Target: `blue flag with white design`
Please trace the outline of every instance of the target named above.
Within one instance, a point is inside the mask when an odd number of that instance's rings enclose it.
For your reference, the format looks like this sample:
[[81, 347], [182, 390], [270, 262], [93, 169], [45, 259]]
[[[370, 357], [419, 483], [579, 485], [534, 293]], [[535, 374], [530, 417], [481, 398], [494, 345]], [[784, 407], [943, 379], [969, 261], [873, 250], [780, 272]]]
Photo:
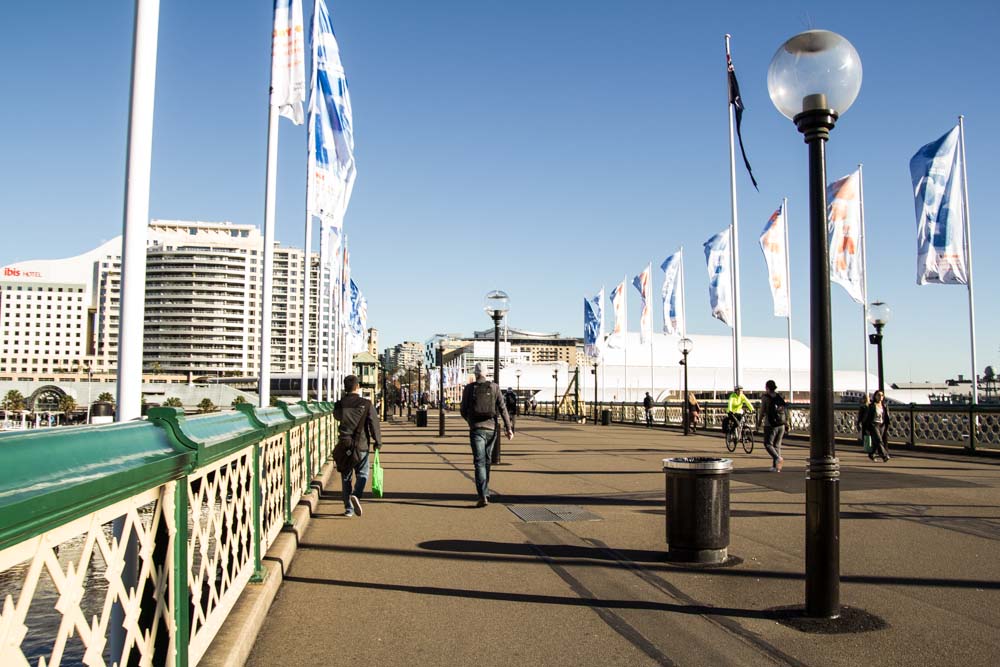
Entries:
[[709, 280], [709, 293], [713, 317], [732, 327], [733, 321], [732, 279], [731, 268], [732, 264], [731, 253], [731, 227], [726, 229], [710, 238], [704, 244]]
[[917, 283], [921, 285], [930, 283], [943, 284], [968, 284], [965, 214], [961, 189], [962, 181], [962, 168], [959, 147], [959, 127], [957, 126], [941, 137], [922, 147], [909, 162], [914, 191], [917, 226]]
[[603, 337], [603, 312], [604, 288], [595, 297], [584, 300], [584, 346], [585, 354], [590, 357], [600, 356], [600, 347]]
[[664, 272], [664, 282], [662, 290], [663, 312], [662, 332], [668, 334], [683, 333], [686, 329], [683, 311], [683, 295], [681, 291], [683, 251], [679, 250], [666, 258], [660, 267]]

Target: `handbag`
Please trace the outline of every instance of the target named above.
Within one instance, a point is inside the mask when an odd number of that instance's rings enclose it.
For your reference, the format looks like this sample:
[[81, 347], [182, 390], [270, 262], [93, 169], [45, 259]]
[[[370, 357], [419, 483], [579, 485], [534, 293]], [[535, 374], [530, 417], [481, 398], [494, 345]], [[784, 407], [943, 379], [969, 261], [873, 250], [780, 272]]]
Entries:
[[383, 498], [383, 478], [384, 476], [383, 469], [380, 463], [380, 457], [379, 450], [375, 449], [371, 473], [371, 485], [372, 495], [377, 498]]
[[870, 434], [865, 434], [863, 437], [863, 445], [865, 453], [871, 453], [873, 449], [872, 443], [872, 439]]

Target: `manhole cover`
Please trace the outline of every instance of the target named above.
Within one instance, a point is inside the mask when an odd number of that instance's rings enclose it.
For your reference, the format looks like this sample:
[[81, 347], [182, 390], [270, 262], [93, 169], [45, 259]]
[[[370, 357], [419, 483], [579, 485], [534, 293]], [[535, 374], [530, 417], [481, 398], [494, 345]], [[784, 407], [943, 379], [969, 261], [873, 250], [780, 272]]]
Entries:
[[600, 521], [601, 517], [578, 506], [562, 505], [508, 505], [508, 509], [524, 522], [559, 522], [582, 521]]

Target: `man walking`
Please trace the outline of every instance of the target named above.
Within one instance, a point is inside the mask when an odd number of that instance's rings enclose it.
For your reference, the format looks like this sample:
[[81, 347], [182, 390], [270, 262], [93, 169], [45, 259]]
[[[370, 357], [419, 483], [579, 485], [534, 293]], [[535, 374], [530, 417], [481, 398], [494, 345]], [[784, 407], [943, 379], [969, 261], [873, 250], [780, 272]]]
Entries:
[[649, 392], [646, 392], [643, 401], [643, 405], [645, 412], [646, 427], [651, 428], [653, 421], [653, 415], [652, 411], [653, 405], [653, 400]]
[[765, 448], [772, 458], [771, 472], [781, 472], [783, 461], [781, 454], [781, 445], [786, 426], [786, 413], [785, 402], [782, 396], [776, 392], [776, 383], [772, 380], [768, 380], [765, 386], [766, 390], [761, 402], [761, 407], [758, 417], [758, 426], [762, 421], [764, 425], [764, 444]]
[[510, 420], [512, 432], [516, 427], [516, 417], [518, 413], [518, 403], [516, 394], [509, 386], [504, 395], [504, 400]]
[[362, 516], [363, 510], [360, 502], [369, 474], [369, 450], [372, 440], [375, 451], [381, 449], [381, 438], [378, 420], [371, 401], [359, 395], [359, 381], [356, 375], [349, 375], [344, 378], [344, 396], [334, 405], [334, 415], [339, 423], [339, 431], [338, 440], [333, 453], [337, 468], [342, 476], [342, 489], [346, 517]]
[[482, 364], [478, 363], [474, 367], [475, 381], [464, 387], [460, 410], [460, 415], [469, 423], [470, 433], [470, 443], [474, 460], [475, 480], [478, 498], [477, 507], [485, 507], [489, 502], [489, 479], [492, 453], [498, 437], [498, 417], [502, 417], [508, 441], [513, 438], [513, 427], [498, 385], [488, 380], [484, 375]]

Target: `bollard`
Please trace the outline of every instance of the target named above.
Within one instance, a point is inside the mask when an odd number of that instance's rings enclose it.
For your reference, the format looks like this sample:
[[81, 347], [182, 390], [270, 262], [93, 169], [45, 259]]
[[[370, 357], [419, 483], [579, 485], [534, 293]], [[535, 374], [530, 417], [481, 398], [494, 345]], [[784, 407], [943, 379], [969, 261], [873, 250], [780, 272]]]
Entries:
[[601, 410], [601, 424], [604, 426], [609, 426], [611, 423], [611, 411], [607, 409]]
[[729, 503], [729, 490], [732, 459], [700, 457], [663, 459], [666, 488], [665, 509], [668, 556], [671, 561], [689, 563], [712, 564], [722, 563], [728, 558], [730, 508]]
[[426, 409], [418, 409], [416, 415], [416, 427], [426, 427], [428, 423], [428, 414]]

